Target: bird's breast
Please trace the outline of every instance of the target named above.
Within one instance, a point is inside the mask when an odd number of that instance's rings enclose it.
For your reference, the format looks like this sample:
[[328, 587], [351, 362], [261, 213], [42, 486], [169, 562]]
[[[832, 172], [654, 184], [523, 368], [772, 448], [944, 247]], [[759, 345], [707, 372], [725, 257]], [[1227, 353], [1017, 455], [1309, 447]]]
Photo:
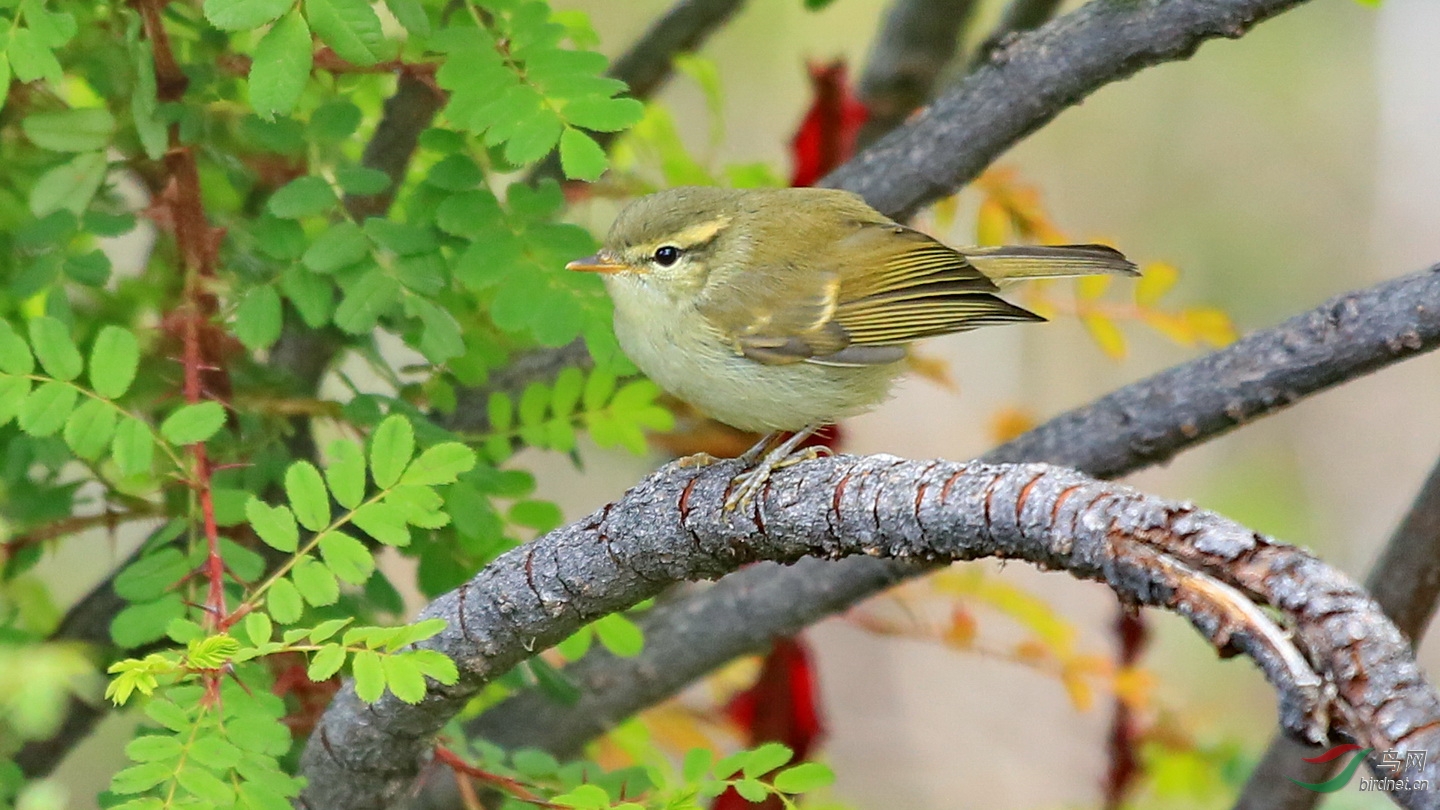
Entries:
[[615, 332], [622, 349], [641, 370], [664, 389], [721, 422], [749, 431], [797, 430], [808, 425], [826, 423], [873, 409], [888, 397], [891, 384], [901, 369], [900, 363], [850, 368], [830, 367], [801, 362], [782, 365], [765, 365], [738, 354], [725, 336], [689, 304], [677, 301], [643, 284], [628, 282], [609, 285], [615, 304]]

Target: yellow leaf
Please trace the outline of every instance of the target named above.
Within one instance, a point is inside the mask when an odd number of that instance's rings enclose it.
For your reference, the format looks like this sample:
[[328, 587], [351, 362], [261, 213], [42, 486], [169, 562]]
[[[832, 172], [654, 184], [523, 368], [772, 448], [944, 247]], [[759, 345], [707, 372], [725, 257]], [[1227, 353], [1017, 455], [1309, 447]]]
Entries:
[[1184, 346], [1193, 346], [1198, 339], [1194, 329], [1187, 318], [1170, 313], [1153, 310], [1141, 311], [1141, 317], [1146, 324], [1174, 342]]
[[1082, 277], [1076, 280], [1076, 292], [1081, 300], [1096, 300], [1103, 296], [1113, 282], [1115, 276], [1107, 275], [1093, 275]]
[[1035, 416], [1029, 410], [1014, 406], [1007, 406], [999, 410], [990, 416], [987, 427], [987, 432], [992, 441], [996, 443], [1004, 443], [1032, 429], [1037, 423]]
[[1095, 698], [1094, 691], [1084, 678], [1084, 673], [1080, 670], [1067, 666], [1062, 669], [1061, 678], [1062, 683], [1072, 703], [1078, 711], [1087, 711], [1094, 706]]
[[1009, 617], [1032, 632], [1046, 646], [1054, 650], [1057, 657], [1068, 657], [1073, 646], [1074, 627], [1049, 605], [1032, 594], [1005, 581], [974, 572], [979, 569], [958, 570], [934, 576], [933, 581], [937, 590], [975, 599]]
[[979, 206], [976, 227], [976, 240], [979, 246], [995, 246], [1005, 244], [1009, 239], [1012, 224], [1008, 211], [993, 197], [987, 197]]
[[937, 234], [949, 231], [954, 225], [958, 215], [959, 205], [959, 195], [950, 195], [939, 200], [933, 204], [931, 209]]
[[1106, 354], [1116, 359], [1123, 359], [1126, 354], [1126, 344], [1124, 336], [1117, 324], [1107, 316], [1096, 314], [1082, 316], [1081, 321], [1097, 344]]
[[1144, 266], [1141, 278], [1133, 285], [1136, 304], [1143, 307], [1153, 306], [1178, 282], [1179, 270], [1169, 263], [1155, 262]]
[[1208, 344], [1218, 347], [1227, 345], [1235, 340], [1238, 336], [1232, 321], [1227, 314], [1218, 308], [1206, 307], [1197, 307], [1185, 311], [1184, 316], [1198, 338]]
[[1022, 663], [1033, 665], [1041, 663], [1050, 658], [1049, 651], [1038, 639], [1028, 639], [1015, 645], [1013, 652], [1014, 657]]
[[1143, 709], [1149, 706], [1156, 685], [1154, 676], [1147, 670], [1135, 667], [1124, 667], [1115, 674], [1113, 687], [1116, 697], [1127, 705], [1134, 709]]
[[952, 611], [950, 623], [943, 633], [943, 639], [948, 645], [963, 649], [969, 649], [973, 645], [978, 632], [978, 624], [974, 616], [962, 606], [957, 605]]
[[917, 375], [953, 392], [958, 392], [959, 388], [950, 373], [950, 368], [947, 362], [934, 356], [922, 354], [911, 348], [907, 350], [905, 359], [908, 370]]
[[676, 702], [670, 701], [653, 708], [642, 715], [645, 724], [656, 745], [668, 750], [685, 751], [695, 748], [704, 748], [714, 751], [718, 748], [717, 743], [701, 724], [699, 715]]

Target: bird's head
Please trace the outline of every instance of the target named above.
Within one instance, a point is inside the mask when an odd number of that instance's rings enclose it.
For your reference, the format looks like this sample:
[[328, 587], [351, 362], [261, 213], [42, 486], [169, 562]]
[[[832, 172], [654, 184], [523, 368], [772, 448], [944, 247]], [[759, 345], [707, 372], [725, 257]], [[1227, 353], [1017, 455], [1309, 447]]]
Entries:
[[568, 263], [566, 269], [604, 274], [607, 284], [647, 285], [675, 296], [693, 295], [702, 288], [720, 256], [743, 247], [735, 242], [742, 237], [735, 225], [742, 212], [743, 191], [708, 187], [678, 187], [638, 198], [619, 213], [598, 253]]

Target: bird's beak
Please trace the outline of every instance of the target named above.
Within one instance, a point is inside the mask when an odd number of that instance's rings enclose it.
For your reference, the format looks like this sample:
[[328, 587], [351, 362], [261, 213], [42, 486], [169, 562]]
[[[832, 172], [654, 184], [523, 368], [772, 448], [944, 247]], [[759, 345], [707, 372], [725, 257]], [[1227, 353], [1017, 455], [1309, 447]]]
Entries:
[[629, 269], [627, 265], [615, 261], [598, 252], [597, 254], [585, 257], [569, 262], [566, 266], [567, 270], [583, 272], [592, 272], [606, 274], [613, 274]]

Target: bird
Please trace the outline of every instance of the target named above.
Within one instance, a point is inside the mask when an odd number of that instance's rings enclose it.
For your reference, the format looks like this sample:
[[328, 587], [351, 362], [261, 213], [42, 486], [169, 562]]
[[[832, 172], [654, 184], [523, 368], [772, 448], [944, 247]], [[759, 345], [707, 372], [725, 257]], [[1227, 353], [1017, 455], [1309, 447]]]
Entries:
[[1015, 280], [1098, 274], [1138, 275], [1137, 267], [1114, 248], [1097, 244], [954, 248], [885, 216], [850, 191], [814, 188], [731, 189], [715, 187], [675, 187], [635, 199], [618, 214], [597, 253], [567, 263], [567, 270], [600, 273], [614, 305], [614, 328], [619, 345], [636, 366], [663, 389], [721, 423], [768, 435], [740, 457], [748, 469], [733, 479], [725, 509], [750, 503], [774, 470], [806, 456], [794, 452], [818, 427], [874, 409], [888, 398], [895, 379], [904, 371], [908, 344], [921, 339], [1005, 323], [1044, 321], [1042, 317], [997, 296], [1002, 284]]

